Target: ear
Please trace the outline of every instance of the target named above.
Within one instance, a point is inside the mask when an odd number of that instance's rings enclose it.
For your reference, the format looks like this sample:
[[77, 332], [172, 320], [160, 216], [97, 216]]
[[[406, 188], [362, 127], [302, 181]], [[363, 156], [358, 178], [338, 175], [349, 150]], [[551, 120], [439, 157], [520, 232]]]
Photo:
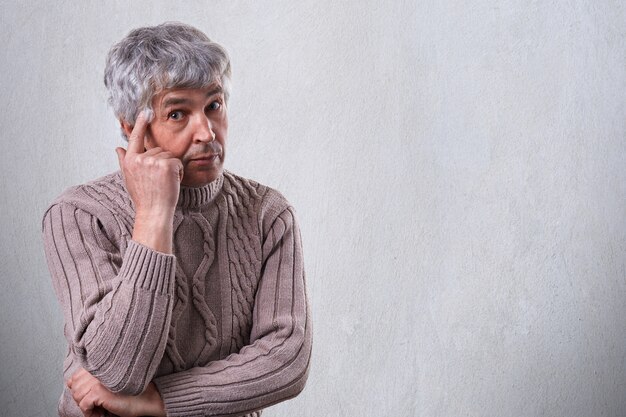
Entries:
[[134, 126], [132, 126], [124, 120], [121, 118], [119, 119], [121, 128], [128, 138], [131, 134]]

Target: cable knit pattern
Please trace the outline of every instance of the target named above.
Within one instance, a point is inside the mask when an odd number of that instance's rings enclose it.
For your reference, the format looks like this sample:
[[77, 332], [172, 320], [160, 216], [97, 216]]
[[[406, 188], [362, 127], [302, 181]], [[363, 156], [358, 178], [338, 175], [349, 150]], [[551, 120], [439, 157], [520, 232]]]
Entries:
[[[206, 187], [182, 188], [174, 218], [173, 255], [159, 253], [131, 240], [134, 209], [119, 172], [84, 185], [68, 189], [48, 208], [43, 221], [44, 244], [55, 290], [64, 313], [64, 332], [69, 347], [64, 365], [64, 377], [68, 378], [82, 365], [112, 391], [138, 395], [152, 381], [158, 386], [169, 416], [260, 416], [262, 408], [295, 396], [303, 389], [308, 373], [311, 345], [311, 327], [306, 296], [299, 230], [292, 209], [284, 197], [274, 190], [227, 172]], [[66, 388], [58, 405], [60, 416], [83, 416]]]
[[259, 212], [260, 197], [258, 193], [258, 184], [249, 181], [246, 185], [231, 180], [224, 186], [224, 191], [228, 205], [228, 224], [226, 228], [228, 253], [230, 261], [229, 272], [231, 279], [230, 285], [234, 289], [233, 314], [234, 319], [232, 332], [231, 351], [237, 351], [247, 344], [249, 339], [251, 323], [251, 315], [257, 283], [256, 277], [260, 276], [261, 256], [260, 240], [251, 238], [260, 234], [259, 227], [254, 214]]
[[212, 349], [214, 349], [217, 342], [218, 335], [216, 319], [207, 303], [205, 296], [205, 279], [213, 262], [215, 249], [212, 236], [213, 235], [211, 226], [207, 219], [197, 213], [190, 213], [191, 217], [202, 231], [204, 240], [203, 249], [204, 256], [193, 277], [192, 294], [194, 306], [204, 321], [204, 332], [205, 344], [202, 351], [194, 363], [194, 366], [200, 366], [206, 362]]

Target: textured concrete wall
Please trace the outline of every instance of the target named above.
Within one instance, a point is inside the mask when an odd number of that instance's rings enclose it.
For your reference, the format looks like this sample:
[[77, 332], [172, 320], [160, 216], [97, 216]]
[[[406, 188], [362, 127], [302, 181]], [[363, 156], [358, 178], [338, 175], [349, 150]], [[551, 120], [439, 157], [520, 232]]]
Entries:
[[301, 222], [315, 330], [314, 360], [308, 386], [302, 396], [266, 411], [268, 416], [625, 416], [626, 410], [626, 8], [621, 0], [530, 1], [526, 0], [426, 1], [208, 2], [93, 1], [4, 2], [0, 18], [2, 180], [0, 330], [0, 414], [7, 416], [53, 416], [61, 382], [60, 370], [64, 349], [60, 316], [42, 253], [39, 222], [46, 205], [65, 187], [116, 170], [114, 147], [121, 143], [115, 121], [106, 104], [102, 75], [105, 51], [133, 27], [175, 19], [197, 25], [231, 51], [234, 70], [228, 169], [279, 188], [297, 208]]

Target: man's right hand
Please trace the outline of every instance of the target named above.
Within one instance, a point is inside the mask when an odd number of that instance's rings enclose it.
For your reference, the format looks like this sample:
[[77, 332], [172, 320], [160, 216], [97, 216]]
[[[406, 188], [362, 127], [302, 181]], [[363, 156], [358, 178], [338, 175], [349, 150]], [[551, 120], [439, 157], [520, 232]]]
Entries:
[[104, 409], [120, 417], [150, 416], [164, 416], [166, 415], [162, 399], [156, 387], [152, 382], [147, 386], [145, 391], [139, 395], [135, 396], [113, 393], [100, 383], [100, 381], [82, 368], [80, 368], [65, 382], [70, 391], [73, 398], [83, 413], [84, 417], [101, 417], [105, 415]]
[[136, 213], [132, 239], [159, 252], [172, 253], [172, 225], [174, 211], [177, 203], [183, 172], [183, 166], [181, 161], [168, 152], [159, 147], [146, 150], [144, 143], [148, 122], [143, 110], [137, 118], [136, 123], [129, 138], [127, 151], [120, 147], [116, 148], [120, 167], [123, 174], [127, 190], [134, 204]]

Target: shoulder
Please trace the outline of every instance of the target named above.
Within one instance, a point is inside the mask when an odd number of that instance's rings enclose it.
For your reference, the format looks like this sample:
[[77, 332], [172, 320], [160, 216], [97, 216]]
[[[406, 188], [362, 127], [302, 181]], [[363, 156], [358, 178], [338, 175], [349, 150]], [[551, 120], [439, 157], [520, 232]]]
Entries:
[[255, 216], [262, 235], [266, 234], [281, 214], [288, 212], [290, 217], [294, 217], [294, 210], [290, 203], [280, 191], [256, 181], [239, 176], [225, 170], [224, 175], [224, 184], [223, 189], [227, 198], [235, 194], [237, 198], [233, 199], [241, 202], [245, 202], [249, 212]]
[[254, 180], [239, 176], [228, 171], [224, 171], [224, 184], [223, 189], [226, 195], [231, 195], [236, 194], [243, 200], [248, 201], [251, 205], [255, 205], [260, 214], [267, 215], [274, 214], [274, 217], [286, 209], [291, 205], [281, 192], [271, 187], [262, 184]]
[[64, 191], [49, 205], [44, 214], [44, 219], [52, 210], [62, 208], [71, 208], [83, 211], [101, 220], [112, 219], [119, 215], [124, 216], [130, 215], [133, 212], [132, 203], [123, 183], [121, 172], [118, 171], [80, 185], [73, 186], [68, 188]]

